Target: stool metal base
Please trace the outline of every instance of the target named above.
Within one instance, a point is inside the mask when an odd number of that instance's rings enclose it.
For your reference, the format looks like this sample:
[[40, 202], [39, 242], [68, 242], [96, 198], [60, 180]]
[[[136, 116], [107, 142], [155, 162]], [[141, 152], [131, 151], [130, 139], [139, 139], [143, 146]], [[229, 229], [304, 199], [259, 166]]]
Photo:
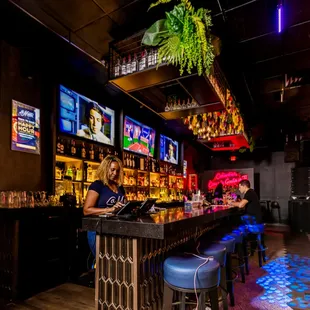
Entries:
[[[191, 289], [187, 289], [176, 287], [170, 284], [165, 281], [164, 286], [164, 291], [163, 310], [171, 310], [173, 306], [178, 305], [180, 306], [179, 310], [185, 310], [186, 305], [196, 305], [196, 303], [190, 301], [186, 301], [186, 294], [194, 294], [195, 290]], [[197, 289], [196, 292], [199, 296], [198, 302], [198, 306], [197, 310], [205, 310], [206, 306], [206, 294], [208, 294], [210, 299], [211, 307], [212, 310], [219, 310], [218, 297], [218, 287], [216, 286], [211, 288], [205, 289]], [[173, 302], [173, 292], [181, 292], [181, 300]]]

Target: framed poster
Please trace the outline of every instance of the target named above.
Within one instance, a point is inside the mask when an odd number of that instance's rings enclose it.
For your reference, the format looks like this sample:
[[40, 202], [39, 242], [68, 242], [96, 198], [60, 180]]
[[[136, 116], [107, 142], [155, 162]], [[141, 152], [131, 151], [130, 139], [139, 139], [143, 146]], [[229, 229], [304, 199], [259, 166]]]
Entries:
[[11, 148], [12, 150], [26, 152], [40, 155], [40, 111], [39, 109], [22, 103], [14, 100], [12, 100], [12, 125]]

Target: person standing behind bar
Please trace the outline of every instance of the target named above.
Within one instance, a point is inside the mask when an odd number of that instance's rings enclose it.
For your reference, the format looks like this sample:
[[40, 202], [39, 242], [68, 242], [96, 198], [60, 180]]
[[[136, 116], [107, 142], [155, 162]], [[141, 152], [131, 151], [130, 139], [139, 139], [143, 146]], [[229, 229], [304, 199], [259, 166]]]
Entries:
[[239, 184], [239, 191], [244, 195], [243, 199], [239, 202], [231, 202], [230, 204], [237, 207], [241, 208], [245, 207], [245, 212], [247, 215], [254, 216], [256, 220], [256, 223], [262, 223], [262, 212], [259, 200], [257, 195], [254, 190], [250, 188], [251, 186], [249, 181], [247, 180], [242, 180]]
[[[122, 207], [126, 201], [125, 191], [122, 185], [123, 183], [123, 170], [122, 163], [118, 157], [109, 155], [103, 159], [97, 171], [97, 176], [98, 180], [94, 181], [89, 187], [83, 209], [85, 216], [94, 215], [98, 215], [108, 213], [113, 213]], [[88, 231], [88, 243], [93, 254], [96, 258], [96, 231]]]

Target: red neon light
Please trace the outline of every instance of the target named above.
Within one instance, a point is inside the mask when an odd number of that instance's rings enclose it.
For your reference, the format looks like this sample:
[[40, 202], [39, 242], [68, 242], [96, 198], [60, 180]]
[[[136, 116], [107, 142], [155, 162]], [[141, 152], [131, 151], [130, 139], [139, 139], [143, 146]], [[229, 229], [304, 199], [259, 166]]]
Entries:
[[241, 175], [240, 173], [236, 172], [217, 172], [213, 180], [209, 180], [208, 183], [208, 190], [215, 189], [219, 183], [222, 183], [224, 187], [237, 187], [240, 181], [244, 180], [248, 180], [248, 175]]

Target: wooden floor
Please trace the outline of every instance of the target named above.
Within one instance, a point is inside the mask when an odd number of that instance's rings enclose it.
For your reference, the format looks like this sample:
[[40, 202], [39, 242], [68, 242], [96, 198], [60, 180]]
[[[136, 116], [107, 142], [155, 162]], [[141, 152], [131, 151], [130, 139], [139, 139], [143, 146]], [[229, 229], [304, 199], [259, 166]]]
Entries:
[[13, 304], [9, 305], [6, 309], [11, 310], [94, 310], [95, 306], [95, 293], [94, 289], [69, 283], [67, 283], [37, 295], [20, 304]]

